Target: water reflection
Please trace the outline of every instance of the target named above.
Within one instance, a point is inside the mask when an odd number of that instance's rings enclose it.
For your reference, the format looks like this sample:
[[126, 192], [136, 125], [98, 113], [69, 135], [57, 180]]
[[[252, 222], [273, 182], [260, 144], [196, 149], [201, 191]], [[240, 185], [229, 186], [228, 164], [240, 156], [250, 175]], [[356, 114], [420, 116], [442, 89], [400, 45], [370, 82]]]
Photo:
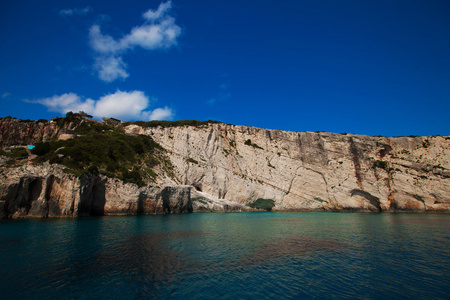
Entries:
[[251, 265], [263, 263], [282, 258], [300, 257], [310, 253], [327, 250], [340, 250], [345, 248], [345, 244], [336, 240], [316, 238], [309, 236], [299, 236], [291, 235], [279, 240], [275, 240], [263, 243], [258, 247], [254, 253], [242, 258], [238, 263], [242, 265]]
[[406, 223], [422, 225], [437, 225], [450, 226], [450, 219], [438, 218], [437, 218], [436, 218], [414, 217], [416, 218], [399, 219], [399, 218], [392, 220], [392, 222], [399, 223]]
[[304, 223], [305, 221], [304, 219], [294, 218], [274, 218], [271, 220], [278, 222], [296, 223]]
[[348, 298], [415, 298], [443, 298], [447, 295], [450, 270], [449, 230], [450, 216], [444, 215], [313, 213], [303, 214], [263, 213], [258, 214], [193, 214], [189, 215], [91, 218], [45, 222], [29, 221], [3, 222], [0, 234], [0, 268], [0, 290], [3, 298], [159, 298], [211, 298], [218, 297], [259, 299], [280, 297], [293, 298], [321, 298], [331, 294]]
[[139, 297], [146, 297], [151, 295], [153, 297], [159, 297], [167, 292], [167, 287], [171, 285], [176, 281], [183, 281], [186, 271], [190, 273], [199, 272], [205, 269], [205, 265], [191, 259], [182, 252], [172, 249], [168, 245], [168, 241], [172, 239], [197, 237], [207, 233], [197, 231], [176, 231], [169, 234], [153, 233], [134, 235], [123, 241], [115, 247], [107, 251], [100, 254], [96, 259], [96, 264], [92, 267], [108, 272], [120, 271], [121, 277], [127, 279], [130, 285], [133, 285]]

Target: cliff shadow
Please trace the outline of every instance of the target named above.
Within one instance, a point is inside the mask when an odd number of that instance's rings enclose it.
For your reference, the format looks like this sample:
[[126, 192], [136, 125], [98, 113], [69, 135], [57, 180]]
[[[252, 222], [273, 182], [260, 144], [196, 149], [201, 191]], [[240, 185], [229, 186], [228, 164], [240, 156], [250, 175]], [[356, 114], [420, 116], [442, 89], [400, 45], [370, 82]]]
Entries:
[[78, 216], [100, 216], [104, 215], [104, 209], [106, 201], [105, 192], [106, 194], [106, 189], [105, 185], [106, 181], [95, 175], [90, 174], [86, 174], [81, 177], [80, 182], [81, 187], [80, 192], [80, 201], [78, 209]]
[[32, 207], [33, 202], [38, 200], [42, 191], [43, 180], [40, 178], [21, 178], [19, 182], [13, 185], [8, 189], [8, 194], [4, 197], [3, 210], [3, 217], [23, 217], [27, 215]]

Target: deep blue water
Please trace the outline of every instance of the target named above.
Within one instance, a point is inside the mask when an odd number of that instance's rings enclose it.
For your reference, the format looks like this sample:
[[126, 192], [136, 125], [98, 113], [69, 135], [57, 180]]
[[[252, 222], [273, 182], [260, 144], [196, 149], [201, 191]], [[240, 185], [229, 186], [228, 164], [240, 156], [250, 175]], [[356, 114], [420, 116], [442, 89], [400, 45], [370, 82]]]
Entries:
[[450, 215], [438, 214], [387, 214], [325, 213], [268, 213], [196, 213], [192, 214], [86, 218], [76, 219], [0, 220], [0, 294], [2, 299], [36, 299], [40, 298], [89, 299], [105, 298], [209, 299], [214, 298], [235, 299], [335, 298], [393, 299], [397, 298], [432, 299], [450, 299]]

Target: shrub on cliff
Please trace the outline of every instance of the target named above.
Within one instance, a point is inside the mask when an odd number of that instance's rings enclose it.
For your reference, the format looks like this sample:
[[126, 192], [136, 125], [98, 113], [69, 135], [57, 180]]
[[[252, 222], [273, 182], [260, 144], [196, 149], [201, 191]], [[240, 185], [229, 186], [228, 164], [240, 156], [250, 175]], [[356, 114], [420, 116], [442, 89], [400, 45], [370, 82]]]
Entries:
[[389, 171], [389, 166], [387, 161], [376, 160], [373, 164], [373, 166], [371, 166], [375, 169], [378, 168], [386, 170], [388, 173]]
[[133, 170], [130, 171], [126, 170], [122, 173], [122, 177], [124, 182], [132, 183], [136, 184], [140, 186], [143, 186], [144, 184], [142, 177], [137, 167], [134, 167]]
[[133, 124], [146, 128], [150, 128], [161, 127], [165, 128], [168, 127], [192, 126], [196, 127], [209, 124], [220, 123], [219, 121], [207, 120], [208, 121], [189, 120], [167, 121], [163, 121], [156, 120], [152, 121], [147, 121], [149, 122], [141, 121], [129, 122], [125, 122], [124, 125], [125, 126]]
[[39, 142], [34, 145], [35, 146], [31, 151], [31, 153], [39, 156], [43, 156], [47, 154], [50, 150], [50, 143], [48, 142]]
[[198, 164], [198, 161], [192, 158], [188, 158], [187, 160], [186, 158], [186, 161], [194, 164]]
[[254, 143], [252, 143], [251, 139], [247, 139], [244, 143], [245, 145], [255, 147], [253, 148], [264, 149], [258, 145]]
[[54, 141], [43, 143], [36, 143], [32, 153], [38, 155], [36, 161], [39, 162], [49, 161], [67, 166], [67, 172], [80, 176], [85, 173], [101, 173], [110, 177], [115, 177], [127, 182], [144, 185], [144, 177], [154, 181], [155, 173], [148, 170], [162, 163], [164, 169], [169, 168], [170, 162], [165, 158], [164, 149], [150, 137], [141, 135], [137, 136], [131, 136], [115, 131], [100, 132], [95, 122], [92, 126], [85, 126], [81, 131], [87, 134], [71, 139]]
[[14, 159], [19, 160], [23, 159], [28, 158], [28, 153], [25, 148], [19, 147], [17, 148], [12, 148], [11, 150], [11, 154], [9, 156]]

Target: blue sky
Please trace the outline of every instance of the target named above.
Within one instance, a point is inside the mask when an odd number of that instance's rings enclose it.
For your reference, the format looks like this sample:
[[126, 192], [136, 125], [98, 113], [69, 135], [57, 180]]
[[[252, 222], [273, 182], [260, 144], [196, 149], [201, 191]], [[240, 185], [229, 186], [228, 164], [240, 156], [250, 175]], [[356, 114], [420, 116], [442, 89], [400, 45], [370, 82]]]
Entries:
[[97, 117], [116, 117], [123, 120], [178, 119], [217, 120], [231, 124], [297, 131], [324, 131], [373, 135], [450, 135], [450, 0], [329, 1], [325, 0], [291, 1], [183, 1], [44, 1], [2, 0], [0, 6], [0, 117], [11, 116], [24, 119], [46, 119], [64, 115], [67, 110], [83, 110]]

